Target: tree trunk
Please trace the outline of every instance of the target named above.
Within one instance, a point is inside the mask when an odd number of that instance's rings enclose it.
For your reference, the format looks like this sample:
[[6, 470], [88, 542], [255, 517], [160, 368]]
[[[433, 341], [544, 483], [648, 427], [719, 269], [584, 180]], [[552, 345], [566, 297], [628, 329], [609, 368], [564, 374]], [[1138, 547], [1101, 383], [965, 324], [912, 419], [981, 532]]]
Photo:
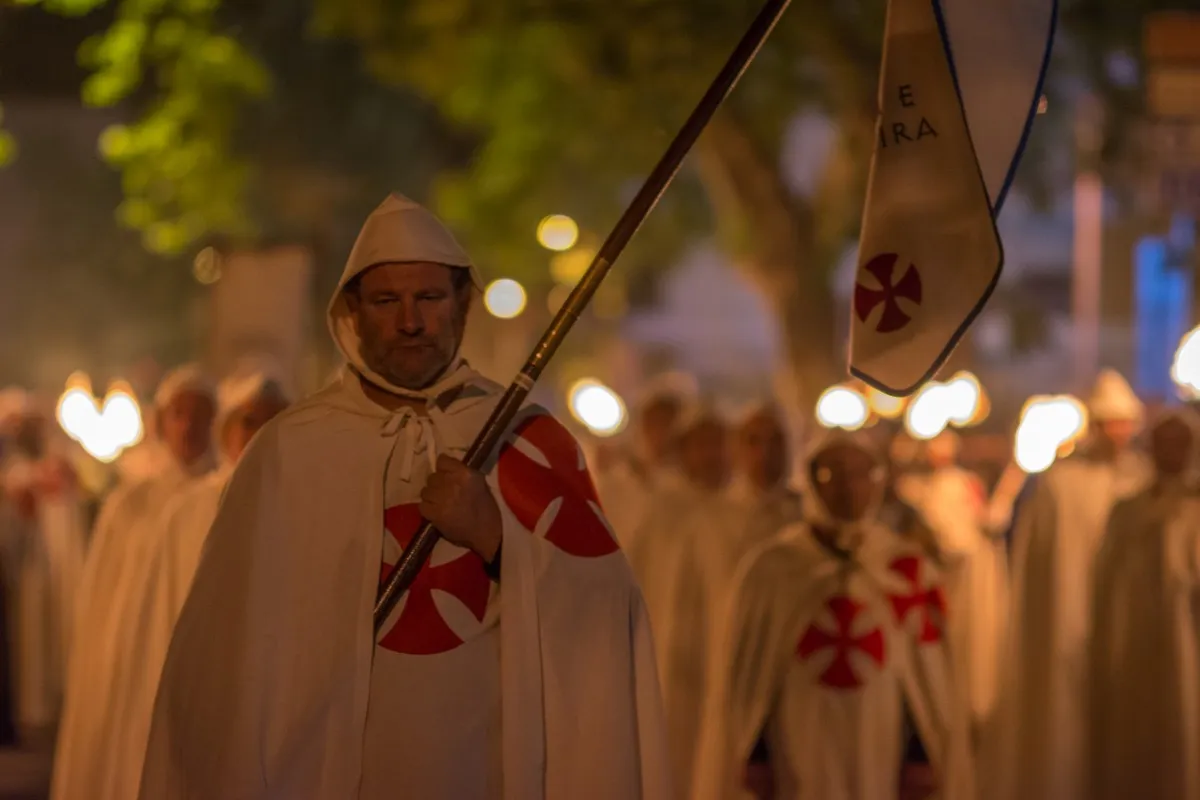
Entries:
[[777, 163], [760, 149], [727, 109], [713, 120], [697, 148], [699, 172], [717, 216], [719, 231], [729, 251], [775, 311], [783, 341], [785, 374], [778, 375], [782, 401], [808, 418], [820, 392], [845, 375], [837, 348], [836, 319], [829, 286], [829, 266], [821, 259], [814, 209], [810, 204], [791, 196], [783, 182]]

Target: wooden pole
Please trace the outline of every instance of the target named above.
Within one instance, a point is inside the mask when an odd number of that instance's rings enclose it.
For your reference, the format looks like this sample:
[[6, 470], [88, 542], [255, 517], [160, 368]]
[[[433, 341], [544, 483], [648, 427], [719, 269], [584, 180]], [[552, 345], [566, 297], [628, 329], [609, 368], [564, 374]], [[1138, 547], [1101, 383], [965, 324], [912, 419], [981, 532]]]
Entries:
[[[682, 162], [790, 4], [790, 0], [767, 0], [723, 67], [603, 244], [587, 271], [572, 291], [491, 415], [464, 458], [464, 464], [475, 469], [481, 468], [500, 441], [528, 394], [617, 259], [670, 184]], [[374, 627], [378, 632], [402, 596], [412, 584], [437, 543], [438, 533], [428, 521], [424, 522], [384, 581], [374, 609]]]

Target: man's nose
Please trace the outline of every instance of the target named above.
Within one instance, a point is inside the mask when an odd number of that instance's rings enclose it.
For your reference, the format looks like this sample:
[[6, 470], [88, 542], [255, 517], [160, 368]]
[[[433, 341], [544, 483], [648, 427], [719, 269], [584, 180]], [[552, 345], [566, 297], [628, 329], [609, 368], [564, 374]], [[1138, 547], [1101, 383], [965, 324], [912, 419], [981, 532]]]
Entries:
[[397, 326], [398, 330], [406, 334], [416, 335], [423, 331], [423, 320], [415, 298], [405, 298], [400, 305], [400, 312]]

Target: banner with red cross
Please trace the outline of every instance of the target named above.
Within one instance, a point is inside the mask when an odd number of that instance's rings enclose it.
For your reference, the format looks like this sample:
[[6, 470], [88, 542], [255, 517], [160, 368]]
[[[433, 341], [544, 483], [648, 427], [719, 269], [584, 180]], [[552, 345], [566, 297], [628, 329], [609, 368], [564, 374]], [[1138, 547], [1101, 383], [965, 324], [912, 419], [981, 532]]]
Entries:
[[861, 228], [856, 281], [851, 307], [850, 370], [854, 376], [890, 395], [906, 397], [935, 376], [988, 300], [1000, 278], [1004, 253], [994, 219], [1008, 190], [1038, 105], [1054, 32], [1055, 0], [889, 0], [879, 90], [879, 115]]

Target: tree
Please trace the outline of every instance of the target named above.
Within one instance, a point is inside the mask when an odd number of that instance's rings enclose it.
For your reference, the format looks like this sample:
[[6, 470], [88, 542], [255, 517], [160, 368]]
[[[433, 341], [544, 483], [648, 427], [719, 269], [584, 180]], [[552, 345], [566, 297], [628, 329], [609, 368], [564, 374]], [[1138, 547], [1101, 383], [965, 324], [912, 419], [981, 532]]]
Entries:
[[[610, 227], [631, 190], [659, 156], [759, 5], [749, 0], [620, 0], [591, 4], [570, 0], [315, 0], [303, 3], [268, 0], [222, 4], [217, 0], [119, 0], [113, 26], [81, 53], [94, 72], [83, 93], [93, 105], [131, 101], [145, 112], [136, 124], [107, 133], [104, 151], [122, 168], [127, 197], [121, 216], [159, 250], [176, 250], [210, 234], [250, 237], [269, 225], [281, 193], [276, 188], [314, 162], [330, 187], [339, 185], [347, 165], [320, 156], [351, 152], [343, 140], [372, 127], [366, 116], [396, 114], [425, 148], [436, 139], [436, 124], [407, 91], [433, 104], [439, 118], [474, 145], [469, 164], [436, 181], [436, 206], [486, 259], [527, 282], [546, 282], [545, 258], [530, 235], [535, 222], [548, 212], [570, 213], [596, 234]], [[734, 96], [708, 130], [688, 168], [633, 244], [620, 270], [627, 275], [653, 274], [689, 239], [716, 231], [725, 249], [761, 289], [779, 317], [791, 371], [809, 396], [840, 375], [835, 317], [828, 299], [828, 269], [844, 251], [856, 229], [873, 128], [884, 0], [796, 0]], [[779, 168], [783, 132], [803, 108], [826, 114], [839, 131], [820, 182], [808, 195], [789, 191]], [[339, 103], [325, 134], [303, 148], [279, 134], [312, 79], [325, 90], [320, 102]], [[1095, 14], [1123, 15], [1124, 0], [1077, 0], [1066, 14], [1081, 34], [1094, 35]], [[39, 0], [50, 11], [80, 13], [104, 0]], [[309, 211], [273, 226], [301, 230], [314, 219]], [[1111, 49], [1119, 27], [1105, 24], [1096, 39]], [[461, 151], [457, 142], [433, 168], [452, 164]], [[375, 147], [371, 155], [404, 153], [400, 147]], [[339, 70], [322, 70], [323, 59], [334, 59]], [[360, 63], [370, 77], [353, 72]]]

